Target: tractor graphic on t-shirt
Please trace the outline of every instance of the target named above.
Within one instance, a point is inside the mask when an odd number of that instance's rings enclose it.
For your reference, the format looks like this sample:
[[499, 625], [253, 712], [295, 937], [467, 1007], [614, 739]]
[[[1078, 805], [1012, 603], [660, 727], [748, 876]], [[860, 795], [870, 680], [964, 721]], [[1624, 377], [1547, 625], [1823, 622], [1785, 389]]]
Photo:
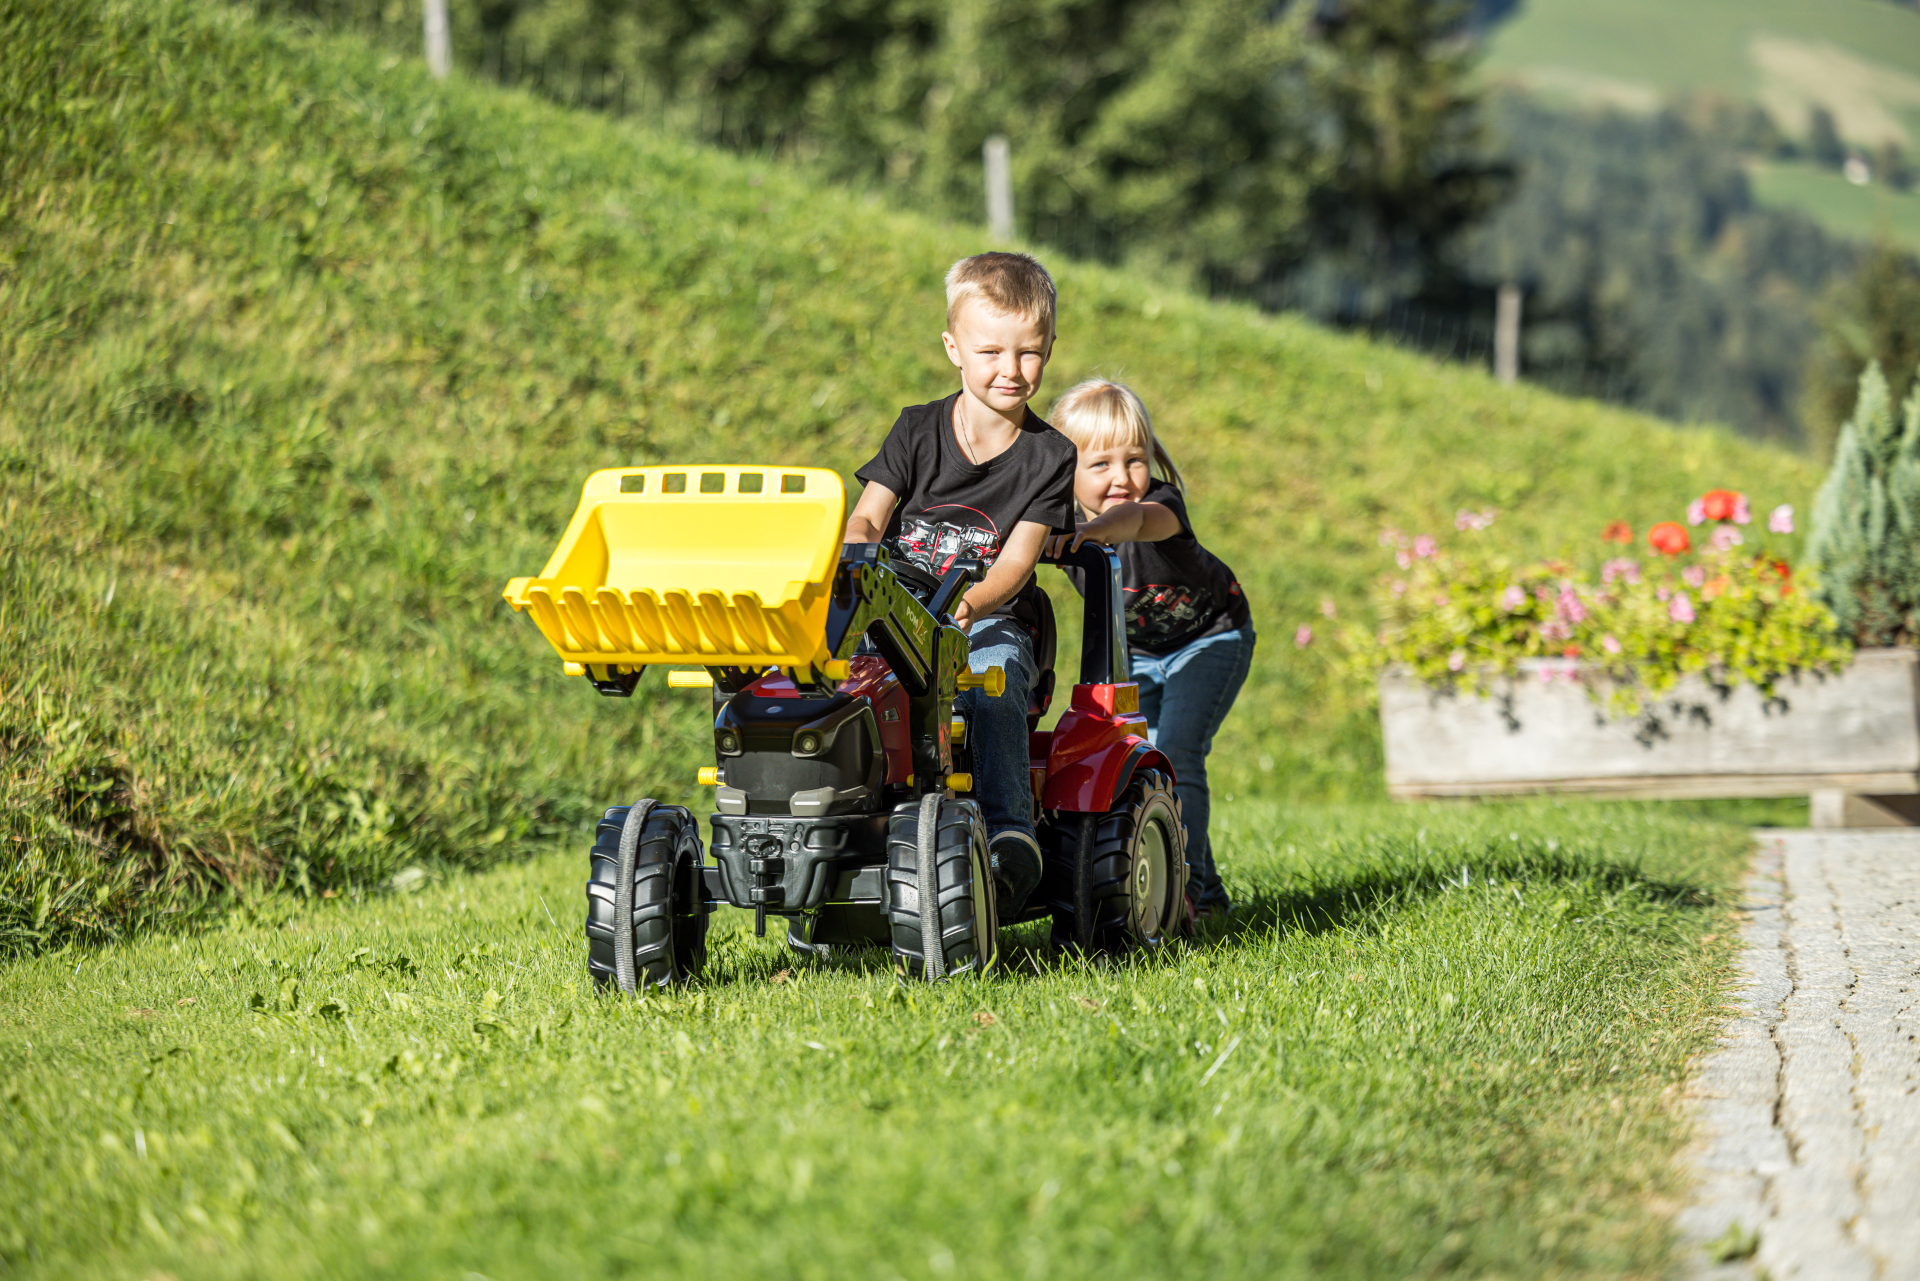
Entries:
[[904, 518], [895, 544], [899, 554], [915, 566], [937, 578], [942, 576], [956, 559], [970, 556], [991, 565], [1000, 550], [998, 532], [983, 514], [966, 507], [949, 507], [941, 510], [955, 511], [976, 517], [985, 524], [959, 524], [927, 519], [927, 513]]
[[1151, 646], [1155, 641], [1183, 635], [1214, 613], [1210, 593], [1182, 585], [1148, 584], [1141, 587], [1126, 589], [1126, 607], [1130, 623], [1129, 629], [1132, 639]]

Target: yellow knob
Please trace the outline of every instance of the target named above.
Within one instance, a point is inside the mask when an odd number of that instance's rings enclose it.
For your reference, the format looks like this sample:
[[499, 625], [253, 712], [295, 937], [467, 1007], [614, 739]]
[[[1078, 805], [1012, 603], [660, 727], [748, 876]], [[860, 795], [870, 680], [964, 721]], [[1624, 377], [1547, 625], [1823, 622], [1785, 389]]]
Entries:
[[585, 675], [586, 671], [585, 665], [570, 661], [563, 661], [563, 671], [566, 676], [573, 677]]
[[957, 746], [965, 743], [967, 730], [967, 722], [958, 718], [953, 718], [950, 723], [950, 743]]
[[1006, 682], [1004, 668], [997, 666], [993, 666], [980, 673], [966, 672], [961, 673], [958, 678], [958, 688], [963, 689], [983, 689], [988, 696], [997, 698], [1005, 694]]
[[669, 688], [688, 689], [711, 688], [713, 682], [710, 673], [703, 669], [684, 669], [669, 671], [667, 682]]
[[850, 672], [850, 660], [827, 660], [819, 666], [824, 677], [834, 680], [845, 680], [849, 678]]
[[973, 776], [969, 773], [956, 772], [949, 775], [946, 780], [946, 786], [956, 792], [969, 792], [973, 790]]
[[721, 781], [721, 770], [718, 766], [700, 767], [697, 777], [698, 784], [704, 786], [718, 786]]

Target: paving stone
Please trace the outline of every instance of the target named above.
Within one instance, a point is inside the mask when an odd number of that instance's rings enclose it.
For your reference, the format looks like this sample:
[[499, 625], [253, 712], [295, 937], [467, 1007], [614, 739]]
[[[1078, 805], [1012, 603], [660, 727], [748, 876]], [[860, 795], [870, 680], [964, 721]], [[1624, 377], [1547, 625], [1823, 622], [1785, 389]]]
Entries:
[[[1699, 1140], [1690, 1156], [1697, 1176], [1695, 1199], [1675, 1223], [1691, 1250], [1694, 1275], [1704, 1278], [1769, 1277], [1773, 1281], [1920, 1281], [1920, 971], [1920, 831], [1841, 832], [1763, 831], [1747, 891], [1747, 922], [1736, 1013], [1716, 1050], [1700, 1064], [1693, 1085]], [[1707, 1252], [1734, 1225], [1758, 1234], [1758, 1249], [1746, 1260], [1716, 1264]]]

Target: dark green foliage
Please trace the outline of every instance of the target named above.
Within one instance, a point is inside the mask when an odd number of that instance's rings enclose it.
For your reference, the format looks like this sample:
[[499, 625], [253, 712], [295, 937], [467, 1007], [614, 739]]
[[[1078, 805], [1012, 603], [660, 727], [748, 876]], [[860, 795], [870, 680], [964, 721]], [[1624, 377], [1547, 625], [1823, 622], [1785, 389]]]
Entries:
[[1810, 156], [1816, 163], [1829, 168], [1839, 168], [1847, 158], [1847, 150], [1838, 133], [1835, 118], [1830, 110], [1822, 106], [1813, 106], [1809, 112], [1808, 137], [1807, 149]]
[[1832, 468], [1816, 497], [1807, 555], [1821, 573], [1819, 592], [1846, 632], [1861, 646], [1920, 644], [1920, 396], [1910, 395], [1898, 413], [1878, 362], [1872, 362], [1861, 377], [1856, 411], [1840, 431]]
[[1806, 363], [1805, 420], [1816, 452], [1822, 454], [1853, 410], [1862, 375], [1869, 365], [1877, 362], [1883, 372], [1891, 370], [1890, 395], [1894, 402], [1904, 401], [1920, 359], [1920, 261], [1883, 239], [1861, 257], [1855, 271], [1831, 285], [1822, 308], [1820, 341], [1811, 346]]
[[1512, 172], [1502, 160], [1487, 158], [1482, 142], [1479, 94], [1470, 88], [1474, 46], [1458, 38], [1465, 6], [1432, 0], [1350, 0], [1325, 7], [1319, 35], [1315, 103], [1332, 170], [1312, 189], [1312, 218], [1304, 253], [1291, 261], [1277, 260], [1307, 297], [1322, 296], [1313, 279], [1337, 279], [1348, 286], [1330, 313], [1345, 321], [1366, 320], [1396, 301], [1419, 294], [1457, 237], [1506, 195]]

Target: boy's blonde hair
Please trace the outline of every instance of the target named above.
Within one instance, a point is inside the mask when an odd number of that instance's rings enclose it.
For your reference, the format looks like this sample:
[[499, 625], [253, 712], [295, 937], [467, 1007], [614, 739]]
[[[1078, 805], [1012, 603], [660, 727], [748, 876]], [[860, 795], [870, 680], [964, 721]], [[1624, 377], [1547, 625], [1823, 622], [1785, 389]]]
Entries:
[[1124, 384], [1096, 377], [1073, 386], [1055, 402], [1048, 420], [1081, 450], [1099, 450], [1130, 444], [1145, 449], [1166, 479], [1184, 493], [1184, 480], [1155, 434], [1149, 414], [1137, 394]]
[[947, 328], [951, 330], [962, 303], [978, 297], [1001, 315], [1015, 315], [1033, 318], [1051, 335], [1055, 330], [1056, 292], [1051, 276], [1038, 260], [1024, 253], [987, 252], [956, 261], [946, 274]]

